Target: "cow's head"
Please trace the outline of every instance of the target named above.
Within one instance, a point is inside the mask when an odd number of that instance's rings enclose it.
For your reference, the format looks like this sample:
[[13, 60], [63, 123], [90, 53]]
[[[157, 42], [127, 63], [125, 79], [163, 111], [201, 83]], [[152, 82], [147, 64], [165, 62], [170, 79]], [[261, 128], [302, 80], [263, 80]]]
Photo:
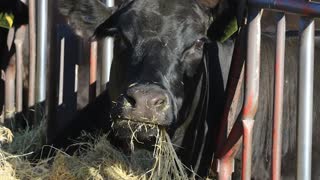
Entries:
[[116, 10], [104, 7], [101, 3], [95, 0], [63, 0], [60, 6], [61, 12], [69, 18], [70, 23], [80, 35], [98, 37], [115, 36], [115, 53], [112, 68], [110, 84], [110, 95], [115, 104], [111, 113], [113, 123], [113, 127], [118, 137], [122, 139], [129, 139], [133, 132], [138, 141], [145, 142], [152, 141], [157, 134], [157, 130], [151, 126], [159, 126], [165, 128], [173, 134], [178, 127], [185, 124], [185, 120], [192, 109], [188, 105], [192, 104], [193, 100], [199, 98], [195, 93], [201, 77], [199, 71], [202, 63], [204, 44], [209, 41], [207, 34], [207, 30], [212, 20], [212, 13], [219, 4], [219, 0], [141, 0], [123, 1]]

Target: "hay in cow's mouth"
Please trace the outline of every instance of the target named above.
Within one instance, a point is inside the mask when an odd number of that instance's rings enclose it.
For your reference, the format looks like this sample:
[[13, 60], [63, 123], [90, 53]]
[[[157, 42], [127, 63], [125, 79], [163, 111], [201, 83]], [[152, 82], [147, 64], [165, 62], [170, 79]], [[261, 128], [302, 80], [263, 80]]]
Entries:
[[[21, 152], [26, 150], [25, 146], [19, 148], [16, 143], [13, 149], [10, 144], [5, 145], [0, 151], [0, 170], [1, 178], [10, 179], [91, 179], [95, 180], [110, 179], [188, 179], [186, 169], [182, 164], [175, 153], [169, 137], [164, 129], [159, 129], [159, 134], [154, 152], [150, 152], [143, 150], [137, 150], [130, 157], [124, 154], [111, 145], [107, 139], [107, 135], [103, 135], [99, 138], [93, 137], [94, 143], [80, 142], [86, 146], [86, 151], [80, 148], [78, 154], [73, 156], [68, 155], [61, 150], [57, 150], [58, 152], [56, 156], [52, 158], [45, 158], [37, 163], [33, 164], [27, 160], [26, 155], [31, 154], [27, 152], [24, 154], [13, 155], [13, 152]], [[28, 149], [29, 152], [35, 151], [40, 148], [39, 143], [34, 141], [39, 141], [40, 129], [35, 129], [25, 133], [37, 135], [33, 139], [24, 139], [30, 144], [35, 144], [34, 149]], [[23, 141], [23, 133], [18, 134], [14, 132], [15, 138], [12, 143], [15, 143], [15, 139], [19, 139]], [[0, 138], [10, 142], [10, 133], [5, 133]], [[149, 164], [148, 169], [141, 165], [153, 158], [153, 163]], [[91, 137], [87, 134], [83, 135], [87, 137]], [[50, 159], [54, 163], [49, 163]]]
[[[154, 144], [159, 137], [159, 131], [160, 129], [164, 129], [166, 128], [162, 126], [154, 123], [151, 122], [153, 121], [146, 122], [130, 119], [126, 119], [122, 118], [124, 119], [117, 119], [113, 120], [112, 127], [116, 133], [117, 134], [115, 135], [120, 137], [120, 139], [125, 139], [129, 138], [130, 140], [130, 147], [131, 151], [134, 151], [135, 144], [145, 144], [144, 142], [148, 141], [149, 143]], [[144, 136], [146, 136], [141, 138], [141, 133], [143, 137]]]
[[117, 118], [119, 119], [114, 119], [112, 125], [111, 125], [113, 128], [115, 122], [116, 123], [124, 123], [128, 125], [128, 127], [131, 127], [130, 123], [131, 124], [135, 124], [139, 126], [139, 131], [142, 128], [146, 129], [144, 130], [159, 128], [157, 127], [162, 128], [163, 126], [157, 124], [152, 122], [146, 122], [139, 120], [131, 119], [121, 118]]

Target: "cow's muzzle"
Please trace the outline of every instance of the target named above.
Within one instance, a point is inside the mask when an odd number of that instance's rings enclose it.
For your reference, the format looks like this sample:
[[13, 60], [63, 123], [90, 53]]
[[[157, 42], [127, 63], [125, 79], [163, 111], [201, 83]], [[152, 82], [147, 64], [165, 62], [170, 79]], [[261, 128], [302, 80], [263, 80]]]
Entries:
[[141, 136], [142, 139], [149, 138], [156, 135], [156, 130], [159, 126], [163, 127], [167, 127], [171, 124], [172, 120], [172, 108], [167, 90], [155, 84], [131, 84], [126, 91], [115, 103], [113, 107], [111, 115], [113, 122], [113, 127], [117, 132], [118, 135], [123, 136], [130, 136], [130, 133], [136, 133]]
[[114, 106], [112, 113], [112, 117], [114, 120], [118, 119], [134, 121], [136, 122], [156, 125], [165, 126], [170, 124], [170, 120], [169, 116], [170, 116], [171, 107], [168, 94], [166, 90], [157, 85], [152, 84], [134, 85], [134, 84], [128, 88], [125, 94], [121, 96]]

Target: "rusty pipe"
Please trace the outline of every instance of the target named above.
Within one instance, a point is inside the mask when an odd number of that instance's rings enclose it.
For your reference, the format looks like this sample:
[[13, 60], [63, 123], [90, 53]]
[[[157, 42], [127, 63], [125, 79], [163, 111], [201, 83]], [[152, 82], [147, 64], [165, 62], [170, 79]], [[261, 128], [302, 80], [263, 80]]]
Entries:
[[250, 180], [251, 176], [251, 163], [252, 129], [254, 122], [254, 117], [256, 113], [258, 104], [259, 89], [260, 67], [260, 51], [261, 31], [261, 27], [260, 23], [262, 14], [262, 10], [258, 9], [251, 9], [249, 14], [248, 23], [249, 21], [248, 29], [248, 33], [247, 58], [245, 70], [245, 83], [244, 102], [241, 114], [238, 118], [233, 127], [224, 146], [219, 154], [223, 156], [227, 154], [239, 140], [244, 132], [245, 134], [243, 141], [245, 144], [243, 145], [242, 174], [242, 179], [246, 180]]
[[92, 41], [90, 47], [90, 69], [89, 86], [89, 102], [92, 102], [96, 97], [96, 90], [97, 72], [97, 41]]
[[15, 56], [12, 56], [10, 60], [7, 68], [5, 72], [5, 119], [10, 119], [14, 117], [15, 111], [15, 83], [16, 65], [16, 61]]
[[[242, 141], [238, 138], [225, 152], [221, 153], [221, 151], [217, 151], [217, 161], [219, 166], [217, 166], [216, 170], [219, 175], [219, 179], [223, 180], [226, 179], [230, 179], [234, 170], [234, 160], [235, 156], [239, 149]], [[238, 104], [238, 102], [240, 98], [241, 87], [243, 80], [244, 68], [241, 68], [240, 76], [238, 80], [238, 84], [237, 85], [234, 93], [234, 97], [228, 114], [227, 121], [229, 125], [227, 125], [226, 129], [223, 130], [228, 132], [227, 132], [228, 134], [231, 130], [232, 124], [233, 126], [236, 121], [236, 119], [235, 115]]]
[[279, 18], [277, 22], [277, 38], [276, 53], [275, 66], [274, 101], [273, 121], [272, 146], [272, 180], [280, 180], [281, 174], [281, 161], [282, 139], [282, 126], [283, 104], [283, 99], [284, 77], [284, 69], [285, 47], [286, 25], [286, 19], [284, 13], [278, 13]]
[[242, 179], [246, 180], [250, 180], [251, 178], [251, 174], [252, 156], [252, 142], [253, 130], [254, 120], [252, 119], [248, 119], [246, 120], [242, 120], [243, 132], [243, 142], [242, 161]]
[[244, 43], [245, 41], [246, 33], [245, 28], [240, 31], [238, 38], [236, 40], [234, 48], [230, 70], [227, 83], [226, 102], [225, 102], [223, 115], [221, 119], [221, 123], [220, 125], [218, 137], [216, 141], [217, 141], [217, 145], [216, 152], [219, 152], [224, 145], [228, 135], [230, 127], [229, 125], [233, 123], [229, 121], [231, 120], [234, 121], [235, 117], [230, 117], [231, 110], [236, 110], [238, 101], [239, 101], [240, 95], [240, 89], [243, 81], [244, 57], [243, 53], [242, 53], [245, 47]]
[[29, 81], [28, 100], [28, 104], [29, 108], [34, 106], [35, 104], [35, 85], [36, 65], [36, 11], [36, 7], [35, 9], [36, 4], [35, 0], [29, 0], [28, 4], [29, 6], [29, 52]]
[[220, 158], [215, 161], [218, 164], [214, 165], [216, 166], [216, 170], [218, 174], [219, 180], [227, 180], [231, 179], [232, 175], [232, 174], [234, 171], [234, 159], [241, 145], [242, 140], [241, 142], [240, 138], [228, 151], [224, 156]]
[[261, 22], [262, 10], [258, 9], [250, 9], [249, 13], [248, 22], [249, 22], [248, 29], [248, 39], [246, 68], [245, 86], [244, 103], [242, 111], [243, 140], [242, 163], [242, 180], [251, 180], [251, 167], [252, 145], [252, 130], [254, 122], [254, 117], [257, 111], [258, 104], [259, 90], [260, 68], [260, 52], [261, 30]]
[[244, 105], [242, 111], [242, 120], [249, 119], [253, 119], [257, 111], [258, 103], [259, 89], [260, 67], [260, 52], [261, 30], [261, 22], [260, 24], [262, 14], [262, 10], [252, 10], [249, 16], [248, 35], [248, 41], [247, 54], [245, 82], [245, 94]]
[[[5, 102], [4, 104], [5, 96], [5, 91], [0, 91], [0, 104], [1, 102], [0, 107], [0, 124], [3, 124], [4, 122], [4, 115], [5, 117], [4, 113], [5, 115], [4, 110], [4, 106]], [[3, 90], [2, 87], [4, 88], [5, 78], [5, 71], [1, 69], [0, 70], [0, 84], [1, 82], [0, 86], [1, 90]]]
[[240, 31], [235, 43], [232, 59], [227, 85], [227, 94], [223, 115], [220, 122], [221, 122], [217, 139], [217, 146], [215, 152], [215, 158], [213, 161], [211, 169], [217, 172], [219, 179], [230, 179], [234, 170], [234, 157], [240, 146], [242, 141], [237, 141], [232, 144], [230, 148], [225, 152], [221, 153], [226, 141], [231, 128], [234, 124], [236, 119], [236, 112], [241, 92], [241, 88], [243, 83], [244, 69], [244, 62], [245, 56], [244, 51], [245, 45], [244, 45], [246, 34], [246, 28], [242, 28]]
[[22, 25], [24, 26], [19, 27], [19, 28], [16, 32], [15, 40], [14, 41], [16, 49], [16, 112], [22, 112], [23, 98], [23, 45], [25, 37], [26, 30], [26, 26]]

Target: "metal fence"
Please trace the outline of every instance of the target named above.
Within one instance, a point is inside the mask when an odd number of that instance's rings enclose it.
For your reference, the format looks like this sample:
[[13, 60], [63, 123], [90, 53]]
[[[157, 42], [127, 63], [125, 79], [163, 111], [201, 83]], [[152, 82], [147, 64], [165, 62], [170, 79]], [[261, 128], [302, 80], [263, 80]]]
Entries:
[[[281, 125], [282, 117], [284, 77], [284, 64], [286, 21], [285, 13], [295, 13], [305, 16], [300, 19], [301, 31], [299, 77], [299, 112], [297, 136], [298, 149], [297, 160], [297, 179], [311, 179], [311, 156], [312, 134], [313, 79], [314, 41], [314, 22], [312, 18], [320, 16], [320, 4], [302, 0], [248, 0], [249, 9], [246, 26], [242, 28], [236, 43], [231, 69], [234, 81], [228, 82], [228, 96], [223, 123], [221, 125], [221, 132], [225, 132], [231, 122], [235, 125], [230, 130], [227, 138], [221, 133], [218, 138], [218, 148], [216, 166], [220, 179], [230, 179], [234, 168], [234, 157], [241, 144], [240, 139], [243, 134], [242, 179], [249, 180], [251, 176], [252, 134], [255, 114], [258, 107], [260, 66], [260, 40], [261, 34], [260, 23], [263, 9], [271, 9], [279, 11], [279, 18], [277, 24], [277, 49], [275, 62], [276, 66], [275, 77], [274, 116], [272, 162], [272, 179], [280, 179], [281, 173], [281, 135], [282, 129]], [[35, 107], [38, 121], [46, 114], [52, 118], [50, 111], [63, 104], [64, 98], [64, 72], [68, 48], [66, 40], [69, 35], [63, 26], [53, 27], [48, 26], [48, 20], [55, 21], [52, 10], [48, 9], [48, 5], [55, 5], [54, 1], [43, 0], [39, 1], [29, 0], [29, 31], [26, 31], [26, 26], [21, 26], [16, 32], [16, 38], [14, 42], [16, 49], [16, 56], [15, 61], [10, 61], [7, 69], [1, 72], [2, 79], [5, 79], [5, 102], [2, 114], [3, 118], [10, 119], [12, 115], [23, 111], [23, 46], [25, 33], [29, 32], [29, 75], [28, 107]], [[106, 38], [103, 44], [101, 54], [102, 59], [101, 74], [97, 75], [97, 51], [98, 47], [97, 42], [92, 42], [90, 46], [90, 59], [89, 98], [91, 102], [96, 97], [97, 76], [100, 76], [100, 89], [104, 90], [109, 78], [113, 49], [113, 38]], [[242, 83], [243, 77], [245, 85], [245, 98], [241, 117], [241, 121], [235, 121], [234, 115], [230, 115], [230, 107], [234, 98], [239, 100], [240, 92], [238, 84]], [[59, 58], [59, 63], [51, 67], [60, 71], [48, 80], [58, 80], [55, 87], [50, 87], [53, 83], [47, 83], [47, 75], [52, 72], [46, 68]], [[78, 75], [79, 63], [75, 62], [73, 67], [74, 83], [74, 92], [78, 91]], [[242, 49], [247, 42], [247, 59], [245, 65], [245, 73], [243, 69]], [[105, 0], [106, 6], [113, 6], [115, 1]], [[47, 92], [52, 94], [52, 90], [54, 95], [51, 101], [47, 99]], [[55, 46], [48, 47], [50, 41], [55, 41]], [[48, 34], [49, 27], [55, 29], [52, 34]], [[53, 53], [47, 51], [54, 48]], [[58, 55], [51, 58], [50, 54]]]
[[[286, 33], [286, 17], [285, 13], [293, 13], [301, 15], [300, 22], [300, 48], [298, 100], [297, 144], [297, 166], [296, 179], [311, 179], [311, 168], [313, 105], [313, 77], [315, 26], [313, 18], [320, 16], [320, 4], [316, 2], [311, 2], [303, 0], [248, 0], [248, 14], [245, 25], [237, 40], [237, 46], [234, 51], [234, 56], [231, 68], [233, 81], [229, 82], [231, 88], [228, 89], [228, 98], [224, 116], [220, 135], [218, 141], [218, 152], [216, 156], [215, 166], [220, 179], [230, 179], [234, 168], [234, 158], [240, 147], [240, 142], [241, 136], [243, 141], [242, 158], [242, 179], [251, 180], [252, 137], [254, 118], [257, 110], [259, 94], [260, 58], [261, 22], [261, 17], [264, 9], [273, 10], [278, 11], [278, 15], [276, 31], [277, 40], [276, 49], [275, 69], [273, 131], [272, 158], [272, 179], [281, 179], [281, 173], [282, 115], [283, 108], [284, 68], [285, 41]], [[235, 123], [230, 132], [228, 137], [224, 139], [224, 133], [228, 127], [230, 117], [228, 116], [232, 99], [239, 99], [239, 88], [236, 90], [237, 84], [241, 84], [243, 76], [241, 75], [243, 62], [241, 59], [241, 45], [247, 44], [247, 48], [245, 68], [245, 98], [242, 111], [240, 116], [240, 120]], [[234, 117], [231, 117], [231, 121], [234, 121]]]
[[[89, 45], [89, 40], [83, 40], [73, 34], [61, 15], [59, 15], [56, 1], [46, 0], [37, 1], [35, 0], [25, 0], [20, 2], [22, 2], [28, 6], [29, 21], [27, 25], [22, 25], [17, 29], [11, 28], [9, 31], [10, 36], [14, 37], [15, 55], [11, 57], [7, 66], [1, 70], [1, 78], [4, 83], [4, 89], [3, 102], [0, 101], [0, 123], [4, 123], [10, 126], [14, 126], [17, 116], [22, 115], [21, 119], [34, 119], [32, 123], [36, 124], [45, 119], [52, 122], [57, 121], [61, 118], [58, 114], [68, 111], [71, 117], [76, 112], [77, 106], [77, 93], [79, 89], [78, 82], [88, 78], [86, 89], [88, 89], [87, 100], [92, 101], [97, 95], [97, 90], [104, 91], [109, 78], [111, 63], [113, 56], [113, 38], [108, 37], [100, 43], [94, 42]], [[80, 61], [89, 61], [90, 69], [89, 77], [80, 77], [79, 71], [82, 67]], [[101, 0], [108, 6], [114, 6], [114, 0]], [[69, 98], [71, 94], [73, 103], [71, 108], [65, 98]], [[101, 60], [101, 66], [97, 69], [98, 56]], [[85, 46], [90, 46], [90, 52], [84, 52]], [[26, 92], [24, 84], [28, 83]], [[97, 78], [100, 82], [97, 86]]]

